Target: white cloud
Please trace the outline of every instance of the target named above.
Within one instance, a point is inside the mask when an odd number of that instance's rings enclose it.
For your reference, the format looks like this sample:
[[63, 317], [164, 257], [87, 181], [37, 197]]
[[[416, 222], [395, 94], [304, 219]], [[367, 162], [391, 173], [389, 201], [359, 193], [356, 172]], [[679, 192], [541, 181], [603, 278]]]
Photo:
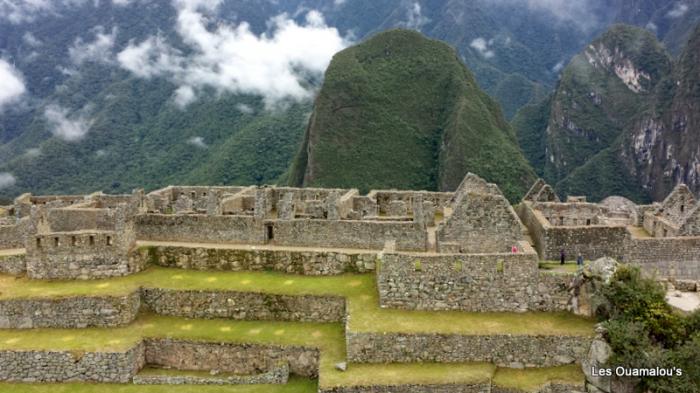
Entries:
[[10, 173], [6, 172], [0, 172], [0, 189], [1, 189], [13, 186], [16, 182], [16, 178]]
[[479, 37], [471, 41], [470, 46], [471, 47], [476, 50], [485, 58], [489, 59], [495, 56], [495, 52], [488, 47], [493, 43], [493, 40], [489, 40], [488, 43], [483, 37]]
[[657, 32], [658, 28], [656, 24], [650, 21], [645, 25], [645, 27], [646, 29], [655, 33]]
[[23, 36], [23, 41], [32, 47], [37, 47], [42, 45], [42, 42], [38, 39], [30, 32], [26, 32]]
[[69, 116], [68, 110], [58, 105], [52, 104], [45, 108], [44, 115], [48, 124], [51, 128], [51, 132], [57, 137], [68, 142], [75, 142], [81, 140], [88, 132], [93, 122], [83, 114]]
[[189, 49], [187, 56], [167, 44], [161, 36], [153, 36], [139, 43], [132, 42], [116, 56], [122, 67], [141, 77], [167, 76], [178, 85], [175, 102], [185, 102], [196, 97], [198, 91], [209, 86], [220, 92], [246, 93], [259, 95], [264, 98], [266, 105], [271, 106], [288, 99], [300, 100], [309, 98], [312, 93], [305, 82], [310, 74], [319, 75], [324, 72], [333, 54], [346, 47], [349, 43], [339, 35], [337, 29], [327, 26], [321, 13], [313, 10], [307, 13], [303, 24], [299, 24], [284, 14], [272, 18], [269, 22], [270, 30], [260, 35], [254, 34], [246, 22], [233, 26], [223, 22], [213, 23], [209, 15], [220, 1], [192, 0], [175, 0], [178, 13], [176, 30]]
[[334, 5], [336, 6], [340, 6], [346, 3], [347, 0], [334, 0]]
[[564, 62], [562, 61], [560, 61], [553, 66], [551, 71], [554, 73], [558, 73], [562, 70], [564, 66]]
[[98, 26], [94, 29], [95, 33], [95, 39], [90, 42], [84, 42], [81, 37], [76, 38], [73, 45], [68, 50], [70, 59], [74, 64], [79, 65], [88, 61], [94, 62], [109, 63], [113, 61], [112, 49], [114, 45], [117, 32], [117, 27], [113, 28], [110, 33], [105, 33], [103, 26]]
[[416, 1], [408, 5], [407, 12], [407, 19], [405, 23], [399, 24], [402, 26], [407, 28], [416, 30], [420, 31], [422, 27], [430, 21], [427, 17], [423, 16], [421, 7], [420, 2]]
[[189, 139], [188, 139], [187, 143], [188, 143], [198, 148], [205, 149], [209, 146], [205, 143], [203, 138], [199, 136], [196, 136]]
[[679, 2], [674, 4], [673, 8], [667, 13], [667, 16], [671, 18], [678, 18], [682, 16], [688, 11], [689, 7], [685, 4], [681, 2]]
[[238, 111], [245, 114], [250, 114], [254, 113], [254, 108], [248, 105], [243, 103], [240, 103], [235, 106]]
[[35, 20], [38, 17], [57, 13], [57, 10], [65, 6], [80, 6], [89, 0], [0, 0], [0, 19], [4, 19], [14, 24], [18, 24]]
[[178, 87], [174, 94], [174, 100], [176, 105], [180, 108], [184, 108], [191, 103], [194, 102], [197, 98], [196, 94], [194, 90], [191, 86], [186, 85]]
[[21, 74], [15, 67], [4, 60], [0, 58], [0, 111], [8, 104], [15, 102], [27, 91]]
[[33, 158], [38, 157], [40, 154], [41, 156], [41, 149], [39, 148], [29, 148], [24, 153], [26, 157]]
[[[596, 1], [584, 0], [479, 0], [485, 6], [499, 5], [509, 7], [523, 7], [531, 12], [548, 15], [554, 17], [557, 22], [571, 23], [579, 28], [583, 30], [589, 30], [598, 27], [601, 22], [596, 15], [595, 10], [598, 5]], [[518, 12], [518, 10], [513, 11]]]

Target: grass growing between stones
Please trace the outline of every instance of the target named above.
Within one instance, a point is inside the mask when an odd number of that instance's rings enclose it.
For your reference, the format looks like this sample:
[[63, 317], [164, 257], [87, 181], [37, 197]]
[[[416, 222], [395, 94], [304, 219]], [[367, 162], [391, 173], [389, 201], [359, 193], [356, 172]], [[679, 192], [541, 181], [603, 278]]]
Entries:
[[202, 385], [193, 386], [189, 385], [149, 385], [115, 384], [72, 383], [50, 384], [22, 384], [0, 383], [0, 391], [4, 393], [98, 393], [106, 392], [113, 393], [190, 393], [195, 391], [199, 393], [317, 393], [317, 381], [301, 378], [292, 377], [286, 385], [230, 385], [224, 386]]
[[494, 385], [507, 388], [518, 389], [528, 392], [536, 392], [544, 385], [549, 382], [561, 382], [574, 385], [582, 385], [585, 378], [580, 365], [573, 364], [564, 366], [543, 368], [514, 369], [508, 368], [497, 368], [493, 381]]
[[228, 290], [290, 295], [333, 295], [347, 297], [349, 304], [349, 329], [361, 332], [383, 332], [466, 334], [585, 335], [592, 335], [594, 324], [592, 320], [565, 313], [544, 313], [538, 312], [516, 313], [441, 311], [412, 311], [380, 308], [374, 274], [350, 274], [325, 277], [293, 275], [274, 272], [219, 272], [197, 271], [157, 267], [152, 267], [143, 272], [125, 277], [91, 281], [39, 281], [0, 275], [0, 299], [34, 297], [49, 297], [53, 298], [83, 295], [123, 295], [134, 291], [141, 287], [153, 287], [186, 290]]

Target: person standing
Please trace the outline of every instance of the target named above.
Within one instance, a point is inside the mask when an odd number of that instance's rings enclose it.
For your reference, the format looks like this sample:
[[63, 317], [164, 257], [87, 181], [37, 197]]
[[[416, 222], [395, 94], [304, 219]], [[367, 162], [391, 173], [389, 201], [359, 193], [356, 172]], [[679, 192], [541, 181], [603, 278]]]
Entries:
[[578, 267], [583, 267], [584, 261], [582, 254], [579, 252], [577, 256], [576, 261]]
[[566, 256], [564, 249], [561, 249], [560, 252], [560, 264], [563, 265], [564, 265]]

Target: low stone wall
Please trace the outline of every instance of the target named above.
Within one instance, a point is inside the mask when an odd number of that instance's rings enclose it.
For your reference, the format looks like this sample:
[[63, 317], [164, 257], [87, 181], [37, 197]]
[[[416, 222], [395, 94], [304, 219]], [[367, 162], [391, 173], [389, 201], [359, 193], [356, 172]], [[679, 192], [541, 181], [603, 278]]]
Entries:
[[244, 248], [230, 248], [182, 247], [174, 246], [143, 246], [139, 248], [138, 256], [145, 262], [149, 262], [161, 266], [200, 270], [253, 271], [273, 270], [282, 272], [309, 275], [332, 275], [350, 272], [363, 273], [374, 270], [377, 257], [377, 252], [330, 251], [320, 251], [310, 250], [306, 251], [263, 248], [252, 249]]
[[640, 266], [643, 270], [664, 278], [687, 279], [700, 279], [700, 237], [668, 237], [666, 238], [632, 238], [628, 243], [626, 256], [623, 261]]
[[593, 338], [584, 336], [518, 335], [465, 335], [424, 333], [418, 334], [394, 333], [356, 332], [346, 331], [348, 361], [352, 362], [371, 363], [416, 362], [491, 362], [504, 367], [546, 367], [564, 365], [579, 361], [587, 353]]
[[414, 393], [418, 392], [423, 393], [490, 393], [490, 384], [487, 380], [486, 382], [469, 384], [444, 384], [418, 385], [414, 384], [396, 385], [375, 385], [353, 386], [327, 387], [319, 387], [318, 393]]
[[133, 384], [144, 385], [149, 385], [153, 384], [164, 385], [180, 385], [184, 384], [191, 385], [227, 385], [262, 384], [287, 384], [289, 375], [289, 367], [287, 363], [283, 362], [266, 372], [250, 375], [232, 375], [220, 376], [216, 375], [206, 376], [180, 375], [136, 375], [133, 379]]
[[14, 382], [59, 382], [76, 381], [114, 383], [129, 383], [133, 377], [144, 365], [144, 345], [140, 344], [124, 352], [93, 352], [67, 351], [7, 351], [0, 351], [0, 380]]
[[290, 372], [296, 375], [313, 378], [318, 377], [319, 361], [319, 353], [318, 349], [291, 346], [287, 347], [268, 345], [198, 342], [196, 341], [165, 339], [146, 339], [145, 344], [145, 359], [147, 364], [161, 367], [185, 370], [215, 370], [237, 374], [253, 374], [268, 371], [275, 365], [284, 362], [288, 363]]
[[569, 297], [568, 287], [571, 277], [563, 275], [557, 276], [543, 276], [539, 273], [537, 255], [532, 251], [528, 253], [488, 254], [385, 254], [377, 272], [377, 280], [381, 306], [389, 308], [428, 310], [456, 310], [481, 312], [488, 311], [559, 311], [566, 310]]
[[129, 295], [100, 297], [94, 296], [80, 296], [65, 298], [52, 298], [4, 299], [0, 300], [0, 328], [5, 329], [56, 328], [114, 327], [128, 324], [136, 318], [140, 305], [140, 294], [136, 292]]
[[263, 293], [230, 291], [174, 290], [155, 288], [143, 288], [141, 292], [144, 305], [158, 314], [184, 317], [189, 318], [226, 318], [240, 320], [268, 320], [314, 322], [338, 322], [343, 321], [345, 313], [345, 299], [341, 297], [329, 296], [314, 296], [310, 295], [302, 296], [276, 295]]
[[14, 255], [0, 255], [0, 274], [7, 274], [17, 276], [22, 275], [26, 273], [26, 254], [18, 254]]
[[25, 218], [18, 221], [13, 225], [0, 225], [0, 249], [17, 248], [21, 248], [25, 247], [25, 237], [29, 227], [29, 218]]

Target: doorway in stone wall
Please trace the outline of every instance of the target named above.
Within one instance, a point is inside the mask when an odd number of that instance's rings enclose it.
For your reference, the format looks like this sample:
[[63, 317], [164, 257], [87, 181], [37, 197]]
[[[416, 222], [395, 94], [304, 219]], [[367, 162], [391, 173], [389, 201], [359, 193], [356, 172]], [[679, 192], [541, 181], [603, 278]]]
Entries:
[[274, 226], [272, 223], [268, 223], [267, 225], [266, 223], [266, 243], [269, 243], [273, 241], [274, 239]]

